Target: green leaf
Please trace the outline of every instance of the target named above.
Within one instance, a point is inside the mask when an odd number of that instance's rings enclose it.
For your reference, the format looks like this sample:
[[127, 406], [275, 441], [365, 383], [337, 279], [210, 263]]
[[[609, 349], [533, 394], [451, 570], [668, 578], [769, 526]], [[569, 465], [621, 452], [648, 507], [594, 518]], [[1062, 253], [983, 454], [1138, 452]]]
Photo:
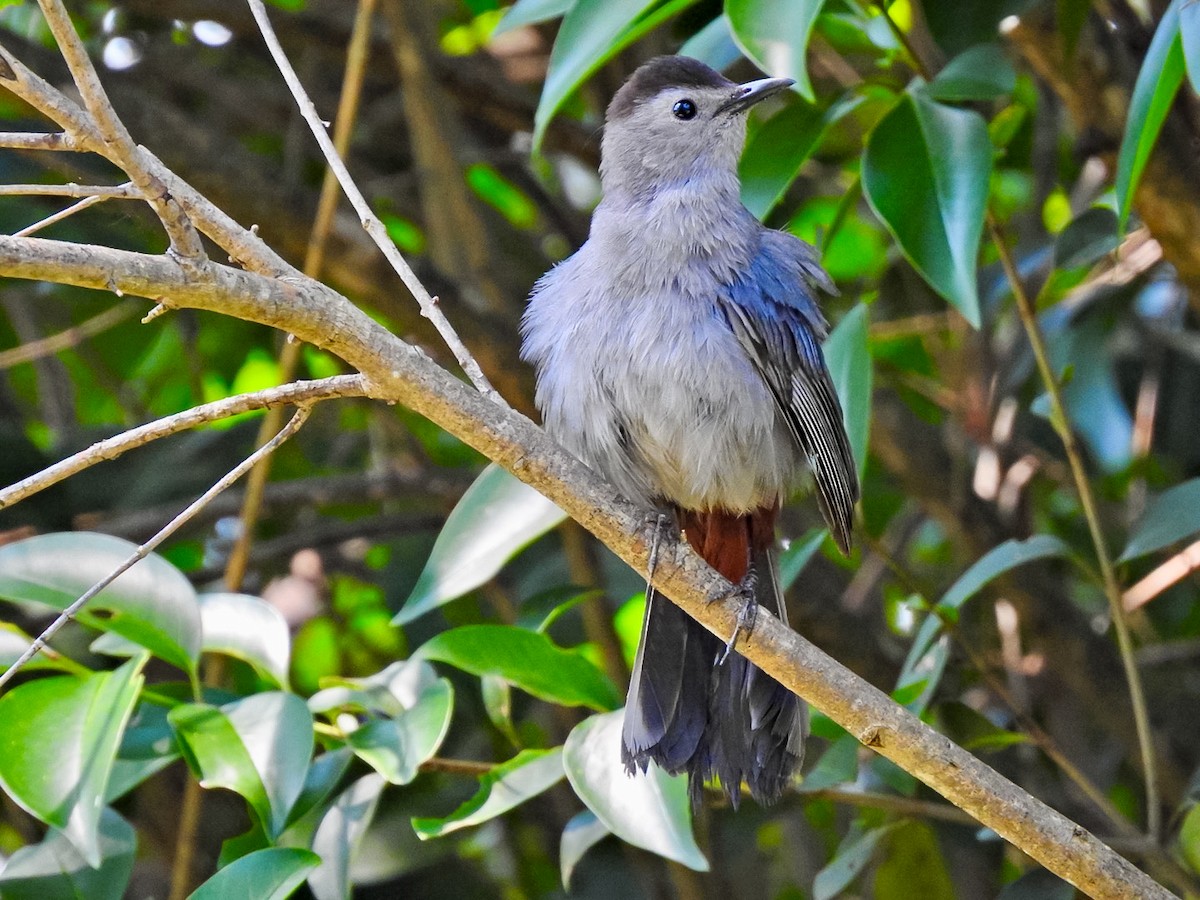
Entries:
[[719, 15], [689, 37], [679, 49], [677, 54], [700, 60], [718, 71], [724, 70], [743, 57], [732, 36], [727, 18], [723, 15]]
[[[148, 649], [157, 656], [193, 675], [200, 650], [201, 628], [199, 608], [194, 590], [184, 575], [159, 555], [150, 554], [94, 597], [77, 618], [91, 627], [116, 633]], [[45, 534], [0, 547], [0, 598], [37, 603], [62, 611], [133, 555], [137, 546], [114, 536], [81, 532]]]
[[419, 658], [445, 662], [476, 675], [492, 675], [501, 677], [536, 697], [569, 706], [585, 705], [597, 710], [609, 710], [619, 705], [620, 699], [610, 680], [594, 665], [582, 656], [559, 647], [545, 635], [510, 626], [483, 624], [460, 627], [437, 635], [417, 650]]
[[869, 341], [869, 309], [864, 303], [858, 303], [834, 328], [824, 346], [825, 357], [842, 406], [845, 425], [860, 477], [864, 471], [867, 458], [872, 393], [873, 367]]
[[1174, 0], [1165, 12], [1154, 35], [1135, 83], [1117, 163], [1116, 188], [1119, 227], [1123, 231], [1130, 215], [1137, 186], [1183, 78], [1185, 65], [1179, 10], [1183, 0]]
[[987, 43], [972, 47], [950, 60], [926, 88], [926, 93], [938, 101], [983, 101], [992, 100], [1012, 93], [1016, 84], [1016, 73], [1008, 57], [997, 43]]
[[523, 602], [519, 610], [516, 626], [529, 630], [543, 633], [563, 614], [580, 603], [593, 601], [603, 596], [603, 591], [591, 590], [582, 591], [573, 585], [564, 585], [543, 591]]
[[552, 49], [547, 74], [535, 116], [533, 142], [535, 150], [540, 147], [545, 131], [554, 115], [571, 94], [595, 71], [623, 48], [668, 16], [690, 5], [696, 0], [674, 0], [653, 11], [656, 0], [577, 0], [563, 19]]
[[1190, 479], [1165, 491], [1154, 500], [1131, 533], [1127, 544], [1117, 561], [1126, 562], [1160, 550], [1200, 532], [1200, 479]]
[[699, 871], [709, 871], [707, 861], [695, 842], [691, 825], [686, 779], [681, 776], [669, 776], [652, 763], [646, 772], [631, 777], [625, 771], [619, 751], [624, 712], [618, 711], [591, 716], [572, 730], [563, 747], [563, 762], [567, 777], [576, 793], [606, 828], [624, 841]]
[[[33, 642], [33, 638], [12, 623], [0, 622], [0, 672], [4, 671], [14, 664]], [[71, 669], [70, 662], [52, 649], [47, 647], [29, 660], [23, 667], [23, 671], [30, 672], [42, 669], [67, 670]]]
[[774, 77], [789, 77], [796, 80], [796, 88], [803, 97], [812, 103], [814, 95], [806, 67], [806, 57], [809, 40], [814, 23], [824, 4], [824, 0], [726, 0], [725, 13], [735, 40], [746, 55], [763, 71]]
[[[1009, 540], [988, 552], [959, 577], [939, 601], [938, 608], [944, 612], [952, 615], [994, 579], [1019, 566], [1038, 560], [1052, 557], [1069, 558], [1070, 550], [1060, 539], [1049, 535], [1035, 535], [1024, 541]], [[923, 656], [931, 643], [940, 634], [941, 626], [937, 618], [931, 615], [921, 626], [910, 650], [909, 658], [915, 660]]]
[[563, 888], [569, 892], [571, 877], [577, 864], [589, 849], [612, 832], [589, 810], [584, 810], [571, 818], [564, 828], [560, 843], [560, 869]]
[[1006, 730], [994, 724], [978, 711], [960, 702], [952, 701], [938, 705], [937, 715], [944, 733], [967, 750], [974, 752], [1000, 750], [1016, 744], [1027, 743], [1029, 739], [1025, 734]]
[[291, 642], [288, 624], [280, 612], [260, 598], [240, 593], [212, 593], [200, 595], [199, 599], [203, 632], [202, 651], [223, 653], [243, 660], [280, 687], [287, 688]]
[[519, 0], [509, 8], [492, 33], [494, 37], [504, 32], [525, 26], [537, 24], [565, 15], [574, 4], [576, 0]]
[[123, 734], [143, 683], [141, 661], [129, 661], [112, 672], [96, 673], [83, 678], [47, 677], [24, 683], [0, 697], [0, 784], [23, 809], [62, 832], [91, 868], [99, 867], [103, 855], [99, 830], [106, 789]]
[[523, 750], [511, 759], [496, 766], [479, 779], [479, 790], [447, 817], [439, 818], [414, 818], [411, 825], [422, 840], [440, 836], [493, 819], [545, 791], [563, 778], [562, 747], [547, 750]]
[[1186, 69], [1193, 91], [1200, 96], [1200, 3], [1184, 1], [1179, 9], [1180, 23], [1180, 34]]
[[875, 872], [873, 896], [878, 900], [906, 900], [917, 897], [927, 900], [955, 900], [955, 890], [933, 829], [925, 822], [909, 820], [900, 824], [889, 834], [887, 850]]
[[779, 558], [780, 580], [782, 588], [785, 592], [791, 587], [811, 559], [820, 548], [828, 536], [828, 531], [824, 529], [817, 529], [800, 539], [795, 540], [781, 553]]
[[985, 121], [976, 113], [944, 106], [918, 93], [907, 93], [877, 125], [869, 136], [862, 160], [862, 184], [869, 203], [896, 240], [903, 253], [934, 290], [954, 305], [973, 326], [980, 325], [980, 307], [976, 279], [978, 249], [982, 232], [992, 164], [992, 149]]
[[1035, 868], [1003, 888], [997, 896], [997, 900], [1072, 900], [1077, 895], [1074, 887], [1046, 869]]
[[830, 125], [859, 105], [863, 97], [849, 95], [824, 110], [810, 104], [792, 102], [765, 122], [749, 139], [739, 165], [742, 203], [761, 220], [774, 208], [818, 145]]
[[1092, 265], [1119, 245], [1120, 239], [1116, 214], [1108, 207], [1091, 207], [1072, 220], [1057, 236], [1054, 247], [1054, 263], [1057, 268], [1068, 269]]
[[1178, 833], [1176, 844], [1179, 852], [1193, 871], [1200, 871], [1200, 804], [1193, 804], [1189, 810], [1184, 814]]
[[249, 802], [265, 832], [274, 840], [287, 824], [289, 812], [303, 788], [313, 747], [313, 729], [311, 715], [303, 700], [291, 693], [271, 692], [251, 696], [220, 708], [202, 704], [183, 704], [170, 711], [168, 719], [174, 728], [185, 757], [205, 788], [226, 788], [239, 794]]
[[565, 519], [565, 515], [555, 505], [493, 463], [488, 466], [465, 493], [449, 516], [411, 593], [393, 622], [403, 625], [487, 582], [520, 550]]
[[347, 746], [341, 746], [318, 755], [312, 760], [301, 791], [295, 802], [289, 815], [289, 826], [326, 801], [331, 795], [345, 774], [354, 758], [353, 750]]
[[922, 642], [914, 641], [897, 681], [897, 686], [892, 695], [893, 699], [916, 715], [923, 713], [934, 694], [946, 667], [949, 653], [949, 642], [945, 634], [927, 645]]
[[359, 779], [340, 795], [322, 819], [314, 837], [312, 847], [321, 857], [321, 865], [308, 877], [309, 886], [317, 900], [350, 900], [350, 865], [360, 843], [374, 816], [380, 795], [385, 785], [384, 779], [376, 773], [371, 773]]
[[842, 894], [870, 863], [880, 842], [896, 825], [890, 825], [864, 830], [855, 824], [839, 846], [832, 860], [816, 874], [813, 885], [813, 900], [830, 900]]
[[233, 900], [240, 897], [249, 900], [283, 900], [292, 894], [321, 862], [321, 857], [306, 849], [286, 847], [271, 847], [247, 854], [221, 869], [189, 896], [189, 900]]
[[802, 790], [815, 790], [854, 782], [858, 772], [858, 753], [861, 745], [853, 735], [843, 733], [832, 741], [803, 780]]
[[130, 824], [111, 809], [103, 808], [99, 813], [98, 842], [98, 865], [89, 864], [62, 831], [52, 828], [40, 844], [18, 848], [9, 858], [0, 873], [0, 895], [7, 900], [121, 900], [132, 873], [137, 845], [136, 833]]
[[392, 784], [402, 785], [411, 782], [418, 773], [420, 765], [435, 754], [449, 727], [453, 705], [453, 689], [447, 679], [440, 679], [421, 694], [414, 704], [394, 719], [376, 719], [349, 733], [348, 742], [358, 756], [369, 764]]

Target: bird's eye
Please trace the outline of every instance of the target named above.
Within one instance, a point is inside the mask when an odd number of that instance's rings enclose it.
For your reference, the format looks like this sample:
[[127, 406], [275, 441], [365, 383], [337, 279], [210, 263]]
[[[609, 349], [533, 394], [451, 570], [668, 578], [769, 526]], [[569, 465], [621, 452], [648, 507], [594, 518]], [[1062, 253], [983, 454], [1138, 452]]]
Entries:
[[674, 116], [679, 119], [684, 120], [691, 120], [697, 115], [697, 106], [691, 99], [681, 99], [674, 104], [672, 110]]

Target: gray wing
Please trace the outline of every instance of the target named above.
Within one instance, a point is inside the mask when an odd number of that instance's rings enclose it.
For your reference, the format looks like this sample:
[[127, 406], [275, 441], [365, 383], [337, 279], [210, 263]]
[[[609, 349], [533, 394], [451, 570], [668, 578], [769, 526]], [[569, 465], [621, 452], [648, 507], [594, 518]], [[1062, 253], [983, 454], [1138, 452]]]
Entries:
[[854, 506], [859, 498], [857, 471], [846, 434], [841, 406], [819, 344], [827, 336], [827, 326], [814, 298], [816, 286], [832, 291], [832, 283], [816, 263], [810, 247], [781, 232], [764, 230], [761, 249], [749, 269], [730, 285], [718, 302], [727, 322], [774, 397], [775, 403], [793, 438], [807, 458], [815, 479], [819, 507], [842, 552], [849, 550]]

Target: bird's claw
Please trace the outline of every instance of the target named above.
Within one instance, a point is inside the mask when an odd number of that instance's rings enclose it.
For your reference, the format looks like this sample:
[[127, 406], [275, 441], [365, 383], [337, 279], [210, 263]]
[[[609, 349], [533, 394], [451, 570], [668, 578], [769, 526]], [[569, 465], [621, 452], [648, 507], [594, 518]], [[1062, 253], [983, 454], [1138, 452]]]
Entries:
[[716, 663], [718, 666], [724, 663], [733, 649], [738, 638], [743, 632], [748, 635], [752, 632], [756, 622], [758, 610], [758, 603], [756, 598], [757, 574], [751, 569], [731, 592], [717, 599], [740, 598], [742, 602], [738, 612], [733, 631]]
[[652, 582], [657, 568], [660, 550], [664, 535], [670, 537], [672, 533], [677, 531], [677, 522], [674, 515], [667, 511], [661, 509], [646, 515], [645, 527], [651, 529], [646, 582], [646, 594], [648, 598], [652, 589]]

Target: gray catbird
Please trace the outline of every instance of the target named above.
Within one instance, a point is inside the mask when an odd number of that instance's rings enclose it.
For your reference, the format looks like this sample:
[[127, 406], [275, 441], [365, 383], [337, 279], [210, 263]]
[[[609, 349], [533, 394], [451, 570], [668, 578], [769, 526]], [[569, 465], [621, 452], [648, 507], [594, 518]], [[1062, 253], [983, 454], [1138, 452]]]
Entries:
[[[859, 488], [839, 404], [820, 346], [829, 329], [814, 298], [815, 289], [835, 290], [809, 246], [787, 234], [763, 227], [741, 204], [737, 167], [746, 132], [745, 113], [753, 104], [791, 85], [789, 79], [766, 79], [738, 85], [696, 59], [666, 56], [642, 65], [616, 94], [607, 109], [601, 168], [603, 194], [584, 247], [537, 282], [523, 320], [523, 357], [537, 367], [536, 401], [549, 432], [635, 502], [673, 510], [686, 541], [749, 599], [787, 621], [773, 550], [776, 512], [808, 470], [814, 477], [820, 508], [839, 546], [846, 552]], [[688, 771], [693, 800], [698, 802], [704, 781], [715, 775], [735, 805], [744, 781], [759, 802], [778, 800], [800, 764], [808, 722], [805, 704], [735, 652], [723, 663], [724, 644], [665, 598], [650, 590], [625, 713], [622, 758], [631, 773], [653, 760], [670, 773]]]

